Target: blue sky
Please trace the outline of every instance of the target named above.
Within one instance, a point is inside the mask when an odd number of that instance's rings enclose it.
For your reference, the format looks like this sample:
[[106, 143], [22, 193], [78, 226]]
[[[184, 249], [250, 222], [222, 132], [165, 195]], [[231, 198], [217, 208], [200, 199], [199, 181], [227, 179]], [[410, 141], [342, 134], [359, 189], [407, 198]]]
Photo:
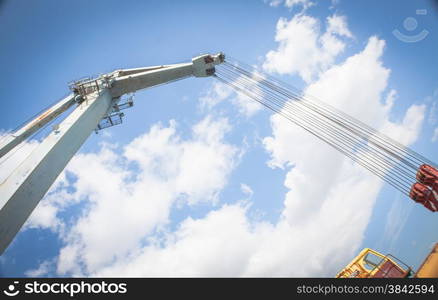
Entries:
[[[319, 142], [215, 82], [213, 78], [192, 78], [136, 93], [135, 106], [126, 112], [125, 123], [91, 135], [17, 237], [0, 259], [0, 275], [7, 276], [332, 276], [364, 247], [395, 255], [416, 269], [438, 238], [436, 217]], [[379, 128], [434, 161], [438, 161], [438, 73], [435, 55], [438, 51], [438, 7], [431, 1], [306, 1], [16, 1], [0, 1], [0, 98], [6, 111], [0, 121], [0, 128], [4, 134], [68, 93], [67, 82], [85, 76], [109, 72], [115, 69], [184, 62], [201, 53], [222, 52], [261, 69]], [[428, 30], [426, 38], [414, 43], [403, 42], [393, 35], [395, 28], [408, 36]], [[404, 19], [414, 17], [418, 25], [412, 32], [403, 27]], [[32, 141], [23, 147], [23, 155], [38, 144]], [[416, 14], [418, 9], [426, 10], [427, 14]]]

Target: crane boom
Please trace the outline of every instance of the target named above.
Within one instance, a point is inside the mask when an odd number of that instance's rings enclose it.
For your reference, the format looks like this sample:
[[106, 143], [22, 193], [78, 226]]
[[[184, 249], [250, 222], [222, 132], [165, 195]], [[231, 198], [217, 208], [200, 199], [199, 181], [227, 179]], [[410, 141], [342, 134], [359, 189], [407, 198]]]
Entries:
[[96, 128], [101, 120], [111, 115], [116, 108], [121, 96], [128, 93], [191, 76], [200, 77], [205, 77], [213, 75], [215, 71], [214, 66], [224, 61], [224, 55], [220, 53], [215, 55], [202, 55], [194, 58], [189, 63], [123, 70], [119, 70], [106, 74], [94, 79], [89, 79], [76, 82], [71, 86], [74, 93], [61, 101], [13, 134], [13, 138], [1, 145], [0, 156], [4, 155], [45, 124], [76, 103], [75, 109], [59, 124], [53, 130], [12, 172], [0, 185], [0, 255], [6, 249], [32, 212], [70, 160], [89, 136]]

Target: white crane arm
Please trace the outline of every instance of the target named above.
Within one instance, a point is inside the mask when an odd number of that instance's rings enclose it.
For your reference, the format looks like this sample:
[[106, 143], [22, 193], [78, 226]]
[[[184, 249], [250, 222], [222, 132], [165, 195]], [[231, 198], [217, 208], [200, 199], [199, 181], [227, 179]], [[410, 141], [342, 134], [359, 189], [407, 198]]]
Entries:
[[14, 133], [13, 137], [1, 145], [0, 152], [2, 156], [15, 146], [75, 103], [78, 103], [74, 110], [26, 157], [0, 185], [0, 255], [6, 249], [39, 202], [76, 152], [99, 124], [102, 119], [108, 118], [122, 95], [189, 76], [202, 77], [213, 75], [215, 71], [214, 66], [224, 61], [224, 55], [220, 53], [216, 55], [204, 55], [193, 58], [189, 63], [133, 69], [120, 70], [92, 79], [77, 81], [71, 87], [74, 93], [61, 101]]
[[206, 77], [214, 74], [214, 66], [223, 62], [224, 58], [223, 54], [220, 53], [215, 55], [203, 55], [193, 58], [191, 63], [168, 65], [145, 68], [132, 69], [116, 71], [114, 78], [111, 83], [111, 93], [114, 98], [119, 97], [124, 94], [131, 93], [143, 89], [191, 76], [200, 77]]

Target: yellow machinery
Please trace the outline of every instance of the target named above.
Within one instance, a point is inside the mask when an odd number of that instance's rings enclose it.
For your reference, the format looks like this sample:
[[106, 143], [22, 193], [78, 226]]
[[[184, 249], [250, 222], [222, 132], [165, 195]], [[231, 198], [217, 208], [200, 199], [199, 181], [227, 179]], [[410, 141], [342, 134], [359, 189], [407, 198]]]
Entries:
[[358, 256], [351, 261], [347, 266], [336, 275], [337, 278], [403, 278], [411, 276], [411, 268], [407, 266], [396, 258], [391, 255], [384, 255], [376, 251], [369, 248], [366, 248], [360, 252]]
[[[404, 278], [412, 276], [412, 269], [395, 257], [391, 255], [384, 255], [376, 251], [369, 248], [365, 248], [343, 269], [336, 275], [336, 278]], [[414, 277], [423, 278], [438, 278], [438, 243], [437, 243], [418, 270]]]
[[436, 243], [434, 247], [426, 258], [423, 263], [418, 270], [414, 277], [421, 278], [438, 278], [438, 243]]

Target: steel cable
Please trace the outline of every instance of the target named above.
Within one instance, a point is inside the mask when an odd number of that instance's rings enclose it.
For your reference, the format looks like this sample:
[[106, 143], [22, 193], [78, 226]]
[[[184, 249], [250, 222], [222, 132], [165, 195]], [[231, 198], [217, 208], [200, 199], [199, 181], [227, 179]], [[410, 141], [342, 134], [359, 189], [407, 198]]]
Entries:
[[[357, 140], [353, 140], [354, 136], [349, 135], [338, 128], [334, 128], [333, 124], [325, 123], [316, 116], [311, 116], [308, 118], [311, 112], [304, 110], [300, 107], [286, 107], [294, 103], [289, 102], [291, 101], [282, 102], [282, 100], [274, 99], [274, 101], [284, 110], [290, 113], [294, 113], [305, 121], [312, 123], [308, 120], [318, 123], [316, 126], [325, 127], [322, 132], [332, 132], [339, 141], [339, 137], [343, 143], [348, 145], [350, 149], [354, 148], [356, 144], [360, 146], [362, 142]], [[410, 174], [402, 169], [400, 169], [397, 165], [393, 166], [396, 161], [388, 161], [388, 156], [384, 156], [373, 147], [366, 147], [366, 144], [361, 146], [366, 148], [364, 150], [373, 152], [381, 161], [387, 168], [394, 167], [400, 170], [396, 170], [397, 175], [406, 176], [410, 176]], [[269, 98], [272, 102], [272, 95], [269, 95], [270, 91], [264, 91], [265, 94], [258, 96], [264, 96], [265, 100]], [[254, 93], [259, 89], [247, 86], [245, 87], [250, 90]], [[243, 82], [239, 78], [239, 83]], [[219, 74], [223, 74], [220, 71]]]
[[222, 65], [217, 67], [215, 77], [225, 84], [272, 110], [328, 144], [377, 176], [390, 184], [403, 193], [408, 195], [412, 184], [416, 181], [415, 174], [420, 165], [426, 163], [436, 165], [416, 152], [386, 136], [373, 128], [341, 111], [317, 99], [309, 100], [309, 96], [304, 97], [301, 93], [294, 92], [285, 84], [274, 78], [260, 73], [252, 67], [244, 68], [235, 63], [226, 62]]
[[221, 81], [231, 86], [242, 93], [245, 94], [263, 105], [286, 118], [304, 129], [313, 135], [324, 141], [345, 155], [361, 165], [382, 179], [386, 181], [392, 185], [397, 189], [403, 193], [408, 195], [410, 186], [400, 181], [393, 176], [387, 174], [386, 171], [380, 168], [379, 165], [367, 158], [362, 158], [357, 155], [352, 154], [349, 150], [351, 150], [340, 145], [335, 143], [329, 139], [330, 136], [325, 135], [325, 136], [315, 130], [315, 128], [307, 126], [306, 124], [301, 121], [296, 119], [282, 111], [280, 107], [276, 106], [271, 103], [267, 103], [253, 95], [249, 93], [246, 89], [238, 86], [233, 82], [221, 77], [216, 77]]

